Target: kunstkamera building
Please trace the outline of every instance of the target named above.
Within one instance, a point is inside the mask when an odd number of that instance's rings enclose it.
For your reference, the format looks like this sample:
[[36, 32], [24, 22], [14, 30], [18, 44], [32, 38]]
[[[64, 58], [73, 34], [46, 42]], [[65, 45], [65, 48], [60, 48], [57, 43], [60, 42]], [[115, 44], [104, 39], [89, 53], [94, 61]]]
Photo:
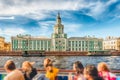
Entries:
[[56, 21], [56, 24], [54, 26], [54, 31], [51, 35], [51, 38], [37, 37], [33, 37], [30, 35], [20, 35], [22, 34], [12, 37], [11, 38], [12, 46], [12, 50], [15, 51], [23, 51], [38, 50], [53, 51], [98, 51], [102, 50], [103, 45], [102, 44], [103, 40], [98, 38], [92, 37], [73, 37], [67, 38], [67, 34], [65, 33], [64, 32], [64, 25], [62, 24], [60, 14], [58, 13]]

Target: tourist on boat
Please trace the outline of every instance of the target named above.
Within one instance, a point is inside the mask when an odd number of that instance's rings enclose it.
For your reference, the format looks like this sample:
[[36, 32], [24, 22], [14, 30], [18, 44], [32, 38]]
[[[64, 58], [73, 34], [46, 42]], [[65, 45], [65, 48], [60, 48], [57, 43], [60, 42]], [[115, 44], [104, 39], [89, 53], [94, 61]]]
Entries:
[[85, 79], [86, 77], [86, 80], [103, 80], [103, 78], [99, 76], [97, 68], [93, 65], [87, 65], [84, 69], [84, 73], [83, 71], [84, 75]]
[[32, 80], [32, 79], [37, 73], [37, 72], [36, 68], [33, 68], [33, 66], [34, 62], [25, 61], [24, 63], [23, 61], [22, 68], [24, 74], [25, 80]]
[[98, 64], [98, 67], [99, 75], [105, 79], [103, 80], [116, 80], [116, 76], [112, 73], [111, 74], [110, 70], [105, 62], [102, 62]]
[[76, 61], [73, 65], [73, 70], [75, 70], [75, 72], [74, 76], [69, 75], [71, 76], [69, 76], [69, 80], [85, 80], [84, 75], [83, 77], [83, 72], [84, 68], [81, 62], [80, 61]]
[[47, 58], [44, 60], [44, 67], [46, 71], [46, 75], [45, 76], [50, 80], [55, 80], [57, 75], [59, 71], [59, 69], [55, 68], [53, 65], [51, 60]]
[[46, 70], [46, 65], [50, 62], [52, 61], [48, 58], [45, 58], [44, 61], [43, 65], [45, 70]]
[[16, 68], [15, 64], [12, 60], [8, 60], [5, 64], [4, 67], [7, 73], [7, 76], [3, 79], [6, 80], [25, 80], [23, 75], [22, 72], [17, 69]]

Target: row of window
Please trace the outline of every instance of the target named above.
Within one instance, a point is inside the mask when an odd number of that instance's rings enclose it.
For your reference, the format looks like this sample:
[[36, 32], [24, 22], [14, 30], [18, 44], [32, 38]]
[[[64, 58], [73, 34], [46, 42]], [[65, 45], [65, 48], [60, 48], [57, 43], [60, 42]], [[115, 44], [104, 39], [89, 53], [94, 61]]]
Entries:
[[56, 46], [56, 49], [64, 49], [65, 47], [60, 46]]
[[69, 51], [87, 51], [89, 49], [85, 48], [87, 49], [81, 48], [69, 48]]
[[65, 42], [64, 42], [58, 41], [60, 42], [56, 42], [56, 44], [65, 44]]
[[[33, 45], [35, 46], [31, 45], [33, 46], [29, 46], [30, 47], [34, 48], [43, 47], [47, 48], [51, 46], [39, 46]], [[23, 46], [19, 45], [20, 46], [16, 45], [18, 46], [14, 45], [11, 47], [16, 48], [20, 48], [24, 47], [22, 48], [29, 47], [27, 46]]]
[[92, 44], [102, 44], [102, 40], [101, 42], [95, 41], [69, 41], [69, 44], [89, 44], [87, 43]]
[[[95, 50], [91, 48], [90, 49], [86, 48], [69, 48], [69, 51], [84, 51]], [[103, 49], [98, 49], [101, 50]]]
[[50, 51], [50, 48], [13, 48], [13, 50], [46, 50]]
[[83, 45], [79, 44], [70, 44], [67, 46], [74, 47], [86, 47], [84, 46], [88, 47], [89, 46], [90, 47], [99, 46], [99, 47], [103, 45], [96, 45], [92, 44], [94, 45], [90, 44], [89, 45], [87, 44], [81, 44]]
[[117, 44], [114, 42], [104, 42], [104, 46], [106, 44]]
[[17, 40], [12, 40], [12, 43], [50, 43], [50, 41], [46, 41], [42, 40], [41, 41], [37, 40], [30, 40], [32, 41], [24, 40], [21, 41]]

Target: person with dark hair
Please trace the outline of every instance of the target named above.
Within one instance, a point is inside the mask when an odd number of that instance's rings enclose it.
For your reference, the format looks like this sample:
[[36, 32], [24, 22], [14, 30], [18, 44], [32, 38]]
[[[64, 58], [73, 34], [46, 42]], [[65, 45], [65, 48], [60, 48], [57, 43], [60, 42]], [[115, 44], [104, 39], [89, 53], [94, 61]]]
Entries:
[[105, 62], [102, 62], [98, 64], [98, 67], [99, 75], [105, 79], [103, 80], [116, 80], [116, 78], [115, 74], [111, 73], [110, 70]]
[[85, 80], [84, 75], [83, 77], [83, 72], [84, 68], [81, 62], [80, 61], [76, 61], [73, 65], [73, 70], [75, 70], [75, 72], [74, 76], [70, 77], [72, 76], [70, 76], [69, 80]]
[[99, 76], [97, 68], [93, 65], [87, 65], [84, 69], [84, 76], [86, 79], [87, 80], [103, 80], [103, 78]]
[[50, 59], [46, 58], [44, 61], [44, 67], [46, 71], [46, 75], [45, 76], [50, 80], [55, 80], [56, 77], [59, 71], [60, 70], [56, 68], [52, 65], [52, 61]]
[[8, 73], [6, 77], [5, 76], [4, 80], [25, 80], [23, 75], [21, 71], [17, 70], [15, 65], [13, 61], [12, 60], [8, 60], [5, 64], [4, 67], [7, 73]]
[[33, 66], [34, 62], [24, 61], [22, 65], [22, 69], [24, 73], [25, 80], [32, 80], [32, 79], [37, 73], [37, 72], [36, 68], [33, 68]]

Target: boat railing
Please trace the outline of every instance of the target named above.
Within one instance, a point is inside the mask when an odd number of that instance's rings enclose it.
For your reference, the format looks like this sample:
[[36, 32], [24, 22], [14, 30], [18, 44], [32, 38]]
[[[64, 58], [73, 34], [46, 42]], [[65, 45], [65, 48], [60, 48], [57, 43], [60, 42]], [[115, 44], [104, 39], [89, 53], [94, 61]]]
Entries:
[[[60, 69], [59, 73], [65, 73], [69, 74], [70, 73], [74, 73], [76, 71], [72, 70]], [[120, 74], [120, 70], [111, 70], [111, 72], [116, 74]], [[44, 74], [45, 70], [43, 69], [39, 69], [38, 67], [37, 71], [39, 72], [43, 72]], [[5, 69], [4, 68], [0, 68], [0, 72], [5, 72]], [[23, 71], [22, 70], [22, 69], [19, 68], [19, 70]]]

